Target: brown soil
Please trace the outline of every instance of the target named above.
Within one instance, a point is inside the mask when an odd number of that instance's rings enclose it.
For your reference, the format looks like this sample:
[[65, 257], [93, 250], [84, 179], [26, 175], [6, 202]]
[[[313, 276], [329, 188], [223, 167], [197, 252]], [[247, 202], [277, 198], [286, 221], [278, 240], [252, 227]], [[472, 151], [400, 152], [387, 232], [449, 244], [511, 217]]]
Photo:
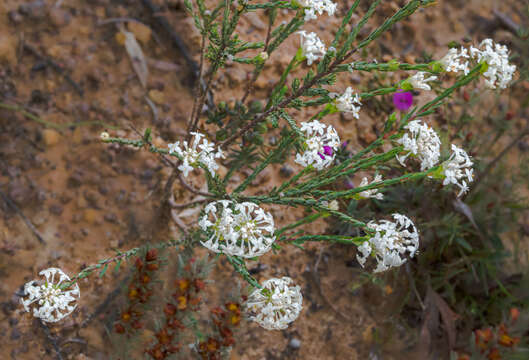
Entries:
[[[34, 278], [41, 269], [53, 266], [75, 275], [83, 266], [113, 255], [113, 248], [125, 250], [148, 241], [155, 242], [179, 235], [174, 223], [162, 227], [157, 220], [159, 192], [170, 172], [152, 153], [102, 144], [98, 135], [106, 128], [112, 135], [136, 137], [147, 127], [153, 127], [155, 144], [163, 146], [185, 135], [186, 120], [193, 101], [186, 62], [140, 2], [103, 0], [81, 1], [46, 1], [4, 0], [0, 6], [0, 100], [4, 103], [17, 104], [46, 122], [47, 126], [25, 117], [20, 111], [0, 110], [0, 192], [11, 199], [46, 242], [42, 244], [16, 211], [0, 199], [0, 359], [50, 359], [56, 357], [47, 333], [22, 310], [16, 294], [22, 284]], [[268, 332], [253, 324], [244, 324], [232, 355], [232, 359], [361, 359], [377, 353], [387, 359], [402, 359], [409, 346], [415, 344], [415, 333], [400, 326], [390, 311], [398, 304], [399, 290], [369, 286], [353, 291], [362, 278], [354, 259], [354, 249], [341, 246], [318, 246], [305, 251], [292, 247], [262, 258], [266, 268], [256, 275], [259, 281], [272, 276], [288, 275], [301, 285], [304, 297], [304, 309], [299, 319], [284, 332]], [[412, 61], [424, 51], [441, 56], [448, 42], [466, 37], [476, 40], [488, 37], [509, 42], [513, 35], [490, 22], [493, 8], [502, 11], [516, 22], [521, 22], [513, 8], [517, 1], [453, 0], [422, 10], [384, 35], [381, 42], [369, 49], [368, 59]], [[51, 329], [68, 359], [107, 359], [112, 353], [109, 340], [104, 330], [104, 315], [81, 329], [77, 328], [119, 283], [110, 272], [102, 280], [95, 276], [81, 281], [82, 301], [74, 315]], [[148, 26], [127, 24], [139, 40], [149, 64], [148, 88], [141, 87], [114, 23], [101, 24], [106, 18], [134, 17]], [[329, 119], [354, 150], [375, 139], [381, 110], [366, 105], [360, 122], [346, 116]], [[251, 98], [266, 99], [268, 90], [297, 49], [297, 39], [291, 39], [273, 55]], [[216, 100], [233, 101], [243, 95], [248, 68], [228, 65], [214, 85]], [[200, 38], [179, 0], [169, 0], [165, 14], [197, 59]], [[242, 19], [239, 34], [247, 40], [262, 40], [266, 18], [255, 12]], [[262, 193], [283, 181], [278, 166], [264, 172], [250, 189], [250, 193]], [[323, 16], [305, 26], [305, 30], [317, 31], [328, 44], [340, 20]], [[384, 1], [376, 15], [367, 26], [370, 31], [404, 1]], [[369, 86], [360, 73], [345, 76], [336, 87], [338, 93], [347, 86]], [[287, 224], [300, 215], [278, 206], [270, 208], [280, 225]], [[216, 279], [239, 279], [222, 260], [213, 272]], [[176, 203], [188, 201], [195, 197], [176, 184], [174, 190]], [[179, 216], [186, 225], [194, 224], [198, 210], [188, 210]], [[306, 229], [321, 234], [329, 224], [321, 221]], [[68, 80], [46, 61], [50, 57], [73, 82]], [[303, 111], [293, 111], [292, 116], [301, 120], [309, 115]], [[204, 186], [197, 174], [191, 182], [197, 188]], [[339, 9], [343, 12], [350, 0], [340, 2]], [[388, 84], [401, 76], [382, 80]], [[288, 17], [281, 13], [279, 21]], [[154, 105], [154, 112], [146, 98]]]

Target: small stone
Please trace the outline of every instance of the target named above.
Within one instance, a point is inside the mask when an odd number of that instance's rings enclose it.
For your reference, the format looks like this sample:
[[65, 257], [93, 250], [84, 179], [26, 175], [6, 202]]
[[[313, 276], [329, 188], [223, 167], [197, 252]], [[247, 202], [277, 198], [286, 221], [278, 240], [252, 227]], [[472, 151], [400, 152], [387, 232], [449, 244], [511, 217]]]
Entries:
[[163, 104], [165, 101], [165, 96], [163, 92], [158, 90], [157, 90], [154, 89], [149, 91], [149, 98], [159, 105]]
[[60, 134], [56, 131], [52, 129], [43, 129], [42, 134], [43, 140], [46, 146], [51, 147], [57, 144], [60, 140]]
[[49, 208], [50, 213], [54, 214], [55, 215], [61, 215], [63, 211], [63, 207], [59, 204], [52, 204]]
[[301, 342], [300, 340], [296, 338], [292, 338], [289, 343], [288, 346], [293, 349], [296, 350], [300, 348], [301, 346]]
[[152, 31], [149, 27], [141, 23], [135, 22], [129, 22], [127, 25], [129, 31], [132, 32], [137, 39], [138, 40], [144, 44], [146, 44], [150, 41]]
[[266, 29], [267, 25], [260, 19], [258, 13], [256, 12], [249, 12], [245, 14], [245, 16], [248, 20], [250, 24], [254, 27], [259, 30], [263, 30]]
[[17, 61], [16, 52], [16, 37], [7, 35], [8, 34], [2, 34], [0, 37], [0, 62], [4, 61], [11, 65], [15, 65]]
[[118, 219], [116, 215], [117, 214], [112, 213], [108, 213], [104, 215], [104, 220], [110, 223], [118, 224]]
[[83, 219], [90, 224], [94, 224], [96, 222], [98, 213], [95, 209], [89, 208], [87, 209], [85, 209], [83, 213]]
[[71, 19], [70, 13], [61, 8], [57, 7], [52, 7], [50, 11], [49, 12], [49, 16], [51, 23], [57, 27], [62, 27], [67, 25], [70, 23]]
[[280, 175], [283, 177], [288, 178], [294, 173], [294, 169], [288, 165], [285, 165], [280, 168]]

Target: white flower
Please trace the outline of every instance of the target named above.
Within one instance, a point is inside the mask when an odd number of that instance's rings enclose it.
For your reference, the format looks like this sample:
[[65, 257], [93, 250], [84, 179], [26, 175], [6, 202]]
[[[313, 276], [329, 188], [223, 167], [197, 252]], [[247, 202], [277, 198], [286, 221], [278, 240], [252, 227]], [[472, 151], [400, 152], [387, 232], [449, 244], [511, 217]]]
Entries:
[[311, 66], [313, 62], [325, 56], [326, 50], [324, 43], [319, 39], [316, 33], [312, 32], [308, 33], [304, 31], [299, 31], [302, 51], [303, 56], [305, 56], [307, 61], [307, 65]]
[[39, 285], [36, 281], [31, 281], [25, 284], [24, 289], [25, 297], [20, 300], [26, 312], [33, 312], [33, 316], [39, 318], [45, 322], [56, 322], [71, 314], [77, 306], [75, 303], [80, 297], [80, 291], [77, 283], [73, 284], [70, 290], [63, 290], [59, 287], [63, 282], [67, 282], [71, 280], [63, 271], [57, 268], [51, 268], [40, 271], [39, 275], [44, 276], [46, 280], [43, 284]]
[[420, 120], [415, 120], [408, 123], [404, 128], [410, 132], [409, 133], [405, 133], [403, 137], [397, 140], [398, 143], [404, 146], [404, 150], [406, 154], [401, 156], [397, 155], [396, 157], [403, 167], [404, 163], [408, 156], [412, 155], [417, 156], [421, 163], [421, 171], [429, 169], [433, 167], [438, 163], [440, 155], [440, 148], [441, 142], [436, 132], [426, 124], [422, 124]]
[[313, 120], [312, 122], [307, 122], [301, 123], [301, 131], [305, 133], [306, 139], [305, 144], [306, 148], [303, 154], [297, 154], [296, 157], [295, 162], [305, 167], [312, 165], [319, 171], [328, 166], [333, 162], [340, 143], [340, 139], [334, 127], [321, 123], [317, 120]]
[[444, 186], [451, 184], [457, 185], [460, 189], [458, 197], [467, 192], [469, 189], [467, 183], [473, 182], [473, 168], [472, 170], [473, 163], [467, 153], [462, 149], [453, 144], [452, 143], [451, 150], [452, 148], [452, 153], [449, 159], [442, 164], [442, 172], [445, 177], [443, 183]]
[[383, 220], [377, 223], [372, 221], [367, 224], [367, 227], [375, 231], [374, 235], [357, 248], [360, 254], [357, 254], [357, 259], [362, 268], [368, 258], [372, 253], [377, 262], [377, 266], [374, 271], [376, 273], [385, 271], [392, 267], [399, 267], [407, 261], [406, 254], [412, 257], [416, 254], [419, 246], [419, 237], [418, 232], [413, 223], [409, 218], [403, 215], [395, 213], [393, 215], [394, 222]]
[[360, 98], [358, 94], [353, 94], [353, 89], [350, 87], [348, 87], [343, 95], [342, 95], [336, 99], [336, 106], [339, 111], [353, 113], [353, 116], [357, 119], [359, 119], [359, 112], [361, 108], [361, 103]]
[[329, 201], [322, 201], [322, 206], [329, 209], [330, 210], [334, 211], [338, 211], [339, 209], [339, 204], [337, 200], [336, 200]]
[[[378, 189], [370, 189], [358, 193], [359, 197], [365, 199], [370, 198], [374, 198], [379, 200], [383, 200], [384, 196], [383, 194], [378, 192]], [[371, 184], [381, 182], [383, 177], [379, 174], [377, 174], [371, 183]], [[359, 185], [359, 187], [363, 187], [368, 185], [369, 183], [367, 177], [364, 177]]]
[[171, 154], [176, 154], [181, 158], [182, 164], [178, 166], [178, 170], [182, 171], [184, 177], [187, 177], [190, 171], [197, 167], [201, 164], [207, 167], [208, 171], [213, 175], [219, 167], [215, 160], [218, 158], [225, 158], [220, 146], [215, 153], [213, 143], [208, 141], [203, 134], [197, 132], [193, 132], [190, 134], [194, 135], [191, 146], [185, 140], [181, 147], [179, 141], [168, 145], [170, 155]]
[[468, 50], [462, 47], [459, 52], [456, 48], [451, 48], [448, 52], [439, 62], [444, 66], [446, 72], [458, 72], [462, 71], [466, 75], [469, 71], [469, 64], [468, 60], [470, 56], [468, 54]]
[[199, 225], [209, 236], [208, 240], [201, 244], [211, 250], [218, 253], [222, 252], [230, 255], [251, 258], [262, 255], [269, 251], [275, 240], [274, 231], [274, 220], [271, 214], [266, 212], [256, 204], [249, 202], [237, 203], [227, 200], [220, 200], [208, 204], [204, 210], [204, 214], [199, 221]]
[[437, 80], [437, 76], [431, 76], [427, 78], [425, 78], [425, 74], [428, 74], [425, 72], [417, 72], [416, 74], [411, 77], [407, 80], [413, 87], [415, 89], [420, 89], [429, 91], [431, 88], [428, 83], [428, 82]]
[[302, 304], [303, 298], [299, 286], [295, 286], [291, 278], [287, 277], [280, 278], [274, 278], [267, 280], [262, 284], [263, 289], [255, 289], [250, 295], [244, 306], [251, 319], [267, 330], [282, 330], [287, 328], [290, 323], [297, 319], [302, 309]]
[[337, 6], [336, 4], [329, 0], [301, 0], [301, 4], [306, 7], [305, 12], [305, 16], [304, 20], [307, 21], [317, 18], [316, 13], [321, 16], [325, 11], [330, 16], [334, 15], [336, 10]]
[[498, 87], [502, 89], [506, 88], [512, 80], [514, 72], [516, 71], [516, 66], [509, 63], [509, 52], [507, 47], [498, 43], [494, 43], [492, 39], [484, 39], [478, 48], [471, 47], [470, 52], [472, 57], [477, 59], [478, 63], [485, 62], [487, 63], [488, 67], [484, 75], [486, 79], [486, 85], [490, 88], [494, 89]]

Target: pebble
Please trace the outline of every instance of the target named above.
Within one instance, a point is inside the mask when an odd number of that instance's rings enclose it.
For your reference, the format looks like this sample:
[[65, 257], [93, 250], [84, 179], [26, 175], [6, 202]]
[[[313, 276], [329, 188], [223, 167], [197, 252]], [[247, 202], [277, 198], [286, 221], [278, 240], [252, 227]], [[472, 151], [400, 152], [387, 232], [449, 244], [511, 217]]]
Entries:
[[61, 27], [65, 26], [69, 24], [71, 20], [71, 16], [69, 12], [68, 12], [63, 9], [56, 7], [52, 7], [50, 11], [49, 12], [49, 16], [51, 23], [57, 27]]
[[291, 348], [296, 350], [300, 348], [301, 346], [301, 342], [300, 340], [296, 338], [292, 338], [289, 343], [288, 346]]
[[42, 132], [42, 137], [44, 142], [46, 146], [51, 147], [57, 144], [60, 140], [60, 135], [56, 130], [50, 129], [44, 129]]
[[61, 205], [57, 204], [51, 204], [49, 208], [49, 212], [55, 215], [61, 215], [63, 211], [63, 207]]
[[137, 39], [144, 44], [146, 44], [150, 41], [152, 31], [149, 27], [141, 23], [135, 22], [128, 22], [127, 26], [130, 32], [132, 32]]
[[95, 209], [89, 208], [84, 210], [83, 215], [84, 220], [90, 224], [92, 224], [96, 222], [98, 213], [97, 212]]
[[294, 173], [294, 169], [288, 165], [285, 165], [280, 168], [280, 175], [283, 177], [288, 178]]
[[16, 45], [17, 41], [15, 37], [3, 33], [0, 37], [0, 62], [4, 61], [11, 65], [15, 65], [17, 60], [16, 57]]

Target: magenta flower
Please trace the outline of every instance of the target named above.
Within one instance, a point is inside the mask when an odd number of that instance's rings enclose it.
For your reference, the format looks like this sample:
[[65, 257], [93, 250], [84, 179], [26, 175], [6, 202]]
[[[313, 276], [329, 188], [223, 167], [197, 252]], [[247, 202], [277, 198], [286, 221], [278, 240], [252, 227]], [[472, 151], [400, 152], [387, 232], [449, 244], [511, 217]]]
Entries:
[[400, 91], [393, 94], [393, 102], [396, 108], [402, 111], [406, 111], [412, 106], [413, 102], [413, 95], [412, 93], [408, 91], [405, 92], [401, 90]]
[[325, 156], [326, 155], [331, 156], [333, 155], [333, 151], [332, 147], [328, 146], [323, 146]]

